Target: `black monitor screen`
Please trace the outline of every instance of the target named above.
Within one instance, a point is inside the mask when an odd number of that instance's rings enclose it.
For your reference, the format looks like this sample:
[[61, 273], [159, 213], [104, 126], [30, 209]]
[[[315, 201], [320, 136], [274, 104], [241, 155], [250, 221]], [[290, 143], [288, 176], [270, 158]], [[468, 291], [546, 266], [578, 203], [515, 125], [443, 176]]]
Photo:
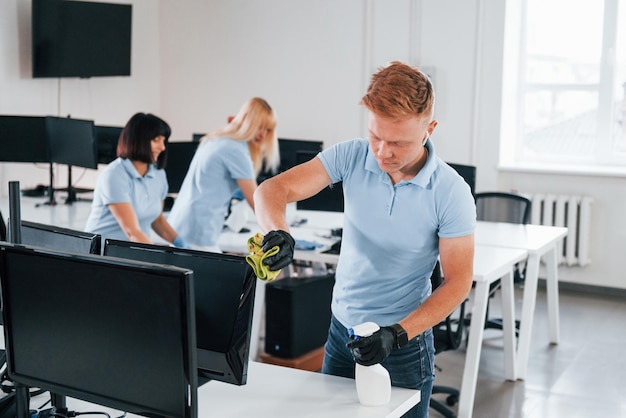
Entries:
[[475, 195], [476, 172], [477, 170], [475, 166], [458, 164], [454, 163], [446, 163], [456, 170], [457, 172], [466, 182], [470, 187], [471, 192], [474, 197]]
[[[306, 140], [290, 139], [278, 138], [280, 157], [280, 165], [278, 171], [279, 173], [287, 170], [298, 164], [297, 152], [312, 152], [316, 153], [322, 151], [323, 147], [323, 141]], [[260, 182], [265, 179], [270, 177], [274, 174], [267, 170], [263, 170], [259, 176], [258, 181]]]
[[50, 162], [49, 151], [46, 133], [46, 118], [33, 116], [10, 116], [2, 115], [0, 118], [0, 161], [7, 162]]
[[32, 0], [32, 61], [33, 77], [81, 77], [104, 76], [129, 76], [131, 72], [131, 47], [132, 5], [95, 2], [56, 0]]
[[200, 379], [212, 379], [238, 385], [246, 383], [256, 278], [244, 257], [239, 256], [181, 249], [171, 247], [112, 240], [105, 240], [104, 255], [177, 266], [194, 270], [198, 355], [198, 371]]
[[177, 193], [179, 192], [187, 172], [192, 159], [198, 146], [198, 142], [169, 142], [167, 146], [167, 164], [165, 169], [169, 187], [168, 189], [168, 193]]
[[123, 128], [122, 127], [104, 126], [94, 125], [94, 133], [97, 145], [97, 163], [108, 164], [117, 158], [117, 146], [119, 138]]
[[[342, 182], [339, 182], [323, 189], [317, 194], [307, 199], [297, 202], [297, 209], [302, 210], [312, 210], [325, 211], [344, 212], [344, 200]], [[317, 156], [318, 152], [312, 151], [298, 151], [296, 154], [296, 160], [297, 164], [305, 162]]]
[[197, 417], [197, 391], [193, 273], [186, 269], [90, 255], [82, 255], [2, 243], [0, 247], [0, 270], [4, 307], [3, 313], [7, 355], [8, 374], [11, 381], [144, 416], [192, 418]]
[[[21, 244], [25, 244], [47, 248], [55, 250], [73, 252], [83, 254], [101, 254], [101, 236], [98, 234], [38, 223], [21, 220]], [[8, 236], [12, 236], [9, 223]], [[9, 237], [9, 241], [12, 241]]]
[[55, 117], [46, 117], [50, 151], [50, 158], [51, 162], [87, 168], [97, 168], [97, 146], [94, 133], [94, 126], [93, 121]]

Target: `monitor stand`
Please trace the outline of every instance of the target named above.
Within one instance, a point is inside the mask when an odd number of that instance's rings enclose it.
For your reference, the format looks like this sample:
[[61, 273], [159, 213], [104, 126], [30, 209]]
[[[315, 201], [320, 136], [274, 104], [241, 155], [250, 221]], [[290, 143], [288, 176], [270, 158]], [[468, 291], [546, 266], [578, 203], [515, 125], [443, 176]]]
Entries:
[[43, 205], [54, 206], [57, 204], [54, 195], [54, 169], [53, 164], [54, 163], [50, 162], [49, 171], [49, 180], [48, 193], [49, 199], [45, 202], [36, 204], [35, 207], [39, 207]]
[[83, 199], [77, 197], [77, 193], [86, 193], [94, 190], [88, 189], [79, 189], [72, 186], [72, 166], [68, 164], [68, 184], [67, 188], [56, 189], [56, 191], [67, 191], [67, 196], [64, 204], [70, 205], [74, 202], [81, 201], [88, 201], [91, 199]]
[[66, 397], [63, 395], [61, 395], [50, 392], [51, 401], [51, 405], [55, 408], [55, 412], [61, 415], [62, 416], [67, 416], [68, 411], [66, 403]]

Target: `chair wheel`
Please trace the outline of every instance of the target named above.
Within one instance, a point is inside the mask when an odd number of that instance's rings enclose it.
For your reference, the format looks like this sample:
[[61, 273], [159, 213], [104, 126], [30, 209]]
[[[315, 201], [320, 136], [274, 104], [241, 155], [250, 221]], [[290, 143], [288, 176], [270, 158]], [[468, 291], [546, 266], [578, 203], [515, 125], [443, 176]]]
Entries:
[[447, 397], [446, 400], [447, 405], [452, 406], [453, 406], [458, 403], [459, 397], [458, 399], [458, 395], [451, 395]]

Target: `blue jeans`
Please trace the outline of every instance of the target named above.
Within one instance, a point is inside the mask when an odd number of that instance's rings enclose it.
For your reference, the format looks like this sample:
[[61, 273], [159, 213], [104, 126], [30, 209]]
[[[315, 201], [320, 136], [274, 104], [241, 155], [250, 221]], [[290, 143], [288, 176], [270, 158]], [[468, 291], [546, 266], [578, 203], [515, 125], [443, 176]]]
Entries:
[[[395, 386], [421, 390], [421, 401], [402, 417], [409, 418], [421, 418], [428, 417], [429, 405], [434, 378], [434, 347], [432, 329], [409, 341], [405, 347], [393, 351], [381, 364], [389, 371], [393, 387]], [[347, 329], [332, 315], [328, 338], [325, 347], [325, 352], [322, 369], [322, 373], [354, 378], [355, 362], [350, 351], [345, 345], [350, 341]]]

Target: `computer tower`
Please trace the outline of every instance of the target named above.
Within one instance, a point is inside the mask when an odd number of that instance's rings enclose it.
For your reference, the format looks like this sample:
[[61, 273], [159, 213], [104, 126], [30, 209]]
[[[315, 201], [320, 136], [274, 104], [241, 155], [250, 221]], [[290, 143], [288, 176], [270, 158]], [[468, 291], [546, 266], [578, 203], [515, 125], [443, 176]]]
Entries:
[[266, 317], [265, 353], [282, 358], [295, 358], [321, 346], [326, 342], [331, 316], [330, 308], [334, 281], [334, 274], [328, 275], [296, 278], [290, 277], [278, 280], [267, 284], [265, 297]]

